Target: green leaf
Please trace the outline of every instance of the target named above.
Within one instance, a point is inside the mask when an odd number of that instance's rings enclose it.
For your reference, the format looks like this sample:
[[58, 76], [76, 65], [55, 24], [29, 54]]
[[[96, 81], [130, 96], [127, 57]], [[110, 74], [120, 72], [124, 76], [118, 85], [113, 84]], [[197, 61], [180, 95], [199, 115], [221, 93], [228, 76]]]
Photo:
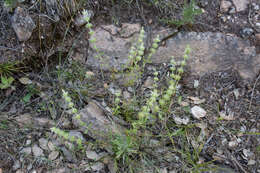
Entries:
[[22, 100], [26, 103], [30, 102], [30, 101], [32, 94], [33, 93], [28, 93], [28, 94], [24, 96]]
[[14, 78], [12, 77], [6, 78], [8, 77], [1, 76], [1, 78], [0, 89], [4, 89], [9, 88], [14, 80]]

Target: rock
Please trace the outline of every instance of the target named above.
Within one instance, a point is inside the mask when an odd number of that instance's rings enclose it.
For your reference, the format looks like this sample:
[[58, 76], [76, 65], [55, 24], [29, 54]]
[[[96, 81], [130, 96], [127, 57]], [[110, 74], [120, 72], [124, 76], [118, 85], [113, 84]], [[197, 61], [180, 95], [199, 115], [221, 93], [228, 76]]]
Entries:
[[131, 94], [127, 91], [123, 91], [123, 98], [128, 101], [131, 99]]
[[94, 165], [89, 166], [84, 170], [86, 171], [102, 171], [100, 170], [104, 169], [105, 165], [104, 164], [100, 162], [97, 162], [93, 164]]
[[32, 115], [28, 113], [24, 114], [23, 114], [17, 117], [15, 117], [15, 119], [18, 123], [20, 126], [28, 125], [32, 125], [33, 119], [32, 120]]
[[249, 2], [248, 0], [232, 0], [236, 8], [236, 11], [239, 12], [246, 10], [247, 6]]
[[167, 168], [162, 168], [158, 171], [161, 173], [168, 173]]
[[21, 153], [25, 153], [23, 154], [29, 155], [33, 152], [32, 151], [31, 147], [25, 147], [27, 148], [23, 148], [20, 152]]
[[240, 33], [241, 33], [241, 36], [245, 38], [251, 36], [254, 32], [255, 31], [251, 28], [246, 28], [242, 29]]
[[[191, 75], [192, 74], [201, 76], [204, 74], [216, 71], [221, 71], [225, 69], [230, 68], [236, 70], [245, 81], [252, 81], [257, 75], [260, 68], [260, 55], [256, 55], [255, 47], [251, 47], [249, 41], [242, 39], [233, 35], [227, 35], [220, 33], [204, 32], [206, 33], [186, 32], [180, 32], [174, 37], [167, 40], [165, 46], [159, 48], [152, 58], [152, 62], [156, 64], [163, 63], [169, 63], [172, 56], [176, 58], [177, 60], [182, 59], [183, 53], [187, 45], [190, 45], [191, 49], [191, 53], [188, 60], [187, 67]], [[161, 38], [167, 36], [170, 32], [164, 29], [165, 31], [160, 31]], [[155, 34], [160, 32], [156, 30]], [[249, 50], [250, 48], [250, 52], [244, 50]]]
[[55, 125], [54, 121], [51, 120], [47, 118], [35, 118], [34, 121], [35, 126], [44, 127], [49, 128], [54, 126]]
[[94, 16], [94, 12], [91, 10], [86, 10], [87, 13], [84, 13], [77, 15], [75, 19], [74, 20], [74, 24], [79, 27], [80, 26], [81, 26], [87, 23], [88, 22], [84, 19], [87, 17], [92, 18]]
[[26, 146], [31, 145], [32, 141], [29, 139], [27, 140], [26, 141]]
[[86, 157], [92, 160], [96, 160], [94, 161], [98, 160], [99, 156], [98, 155], [95, 151], [86, 151]]
[[57, 159], [58, 155], [59, 157], [59, 152], [57, 151], [53, 151], [49, 154], [48, 159], [52, 161], [56, 159]]
[[39, 147], [38, 146], [37, 144], [34, 144], [32, 148], [33, 155], [36, 157], [44, 156], [43, 150]]
[[[138, 24], [122, 24], [124, 25], [120, 28], [113, 26], [115, 25], [110, 25], [102, 26], [96, 29], [90, 39], [94, 38], [96, 39], [96, 43], [95, 44], [99, 50], [103, 54], [101, 59], [96, 56], [98, 56], [94, 50], [94, 52], [89, 49], [89, 55], [87, 61], [87, 65], [88, 65], [95, 68], [101, 68], [104, 70], [109, 70], [114, 69], [119, 70], [123, 68], [123, 65], [126, 65], [128, 62], [128, 58], [129, 50], [132, 45], [137, 39], [139, 35], [139, 31], [141, 30], [141, 26]], [[92, 49], [93, 51], [93, 44], [91, 44]]]
[[107, 166], [110, 172], [111, 173], [117, 173], [117, 168], [114, 163], [113, 161], [110, 161]]
[[154, 81], [152, 77], [148, 76], [148, 78], [144, 81], [143, 88], [147, 88], [152, 89], [153, 87]]
[[81, 121], [85, 123], [88, 127], [84, 127], [80, 126], [80, 121], [75, 118], [75, 115], [73, 118], [73, 123], [76, 127], [80, 128], [82, 132], [87, 131], [87, 134], [94, 138], [99, 140], [107, 144], [109, 140], [110, 142], [111, 136], [109, 135], [116, 134], [120, 134], [123, 132], [123, 128], [117, 125], [108, 119], [105, 115], [103, 111], [94, 101], [90, 101], [87, 106], [83, 109], [79, 111], [79, 112], [81, 116]]
[[182, 118], [175, 116], [173, 118], [175, 123], [178, 124], [182, 124], [187, 125], [189, 122], [189, 118], [187, 117]]
[[11, 23], [12, 21], [12, 26], [20, 42], [21, 41], [26, 41], [31, 37], [33, 30], [37, 27], [32, 19], [23, 8], [19, 7], [17, 7], [13, 16], [12, 15]]
[[[191, 52], [190, 57], [187, 63], [187, 70], [193, 75], [197, 75], [201, 76], [207, 73], [224, 70], [230, 68], [236, 70], [245, 81], [250, 81], [254, 79], [260, 69], [260, 55], [256, 55], [256, 49], [250, 45], [249, 40], [244, 40], [234, 35], [219, 33], [206, 32], [202, 33], [198, 32], [179, 32], [176, 36], [166, 40], [165, 45], [158, 48], [157, 52], [151, 58], [153, 64], [169, 63], [172, 56], [176, 58], [177, 61], [182, 59], [185, 48], [189, 44], [191, 48]], [[128, 66], [128, 55], [129, 49], [134, 41], [139, 35], [138, 25], [134, 24], [127, 24], [128, 28], [134, 28], [128, 35], [128, 37], [120, 35], [122, 28], [118, 28], [112, 25], [105, 25], [95, 30], [93, 36], [97, 40], [95, 44], [102, 54], [102, 60], [98, 58], [94, 58], [96, 53], [90, 50], [89, 51], [89, 55], [87, 61], [87, 65], [93, 68], [100, 68], [104, 70], [110, 70], [114, 69], [121, 70]], [[161, 27], [163, 28], [153, 31], [153, 35], [159, 34], [160, 38], [164, 38], [171, 34], [173, 30]], [[120, 76], [123, 82], [128, 81], [127, 76]], [[251, 50], [249, 52], [243, 50]]]
[[56, 168], [58, 169], [54, 169], [50, 171], [45, 172], [47, 173], [66, 173], [70, 172], [68, 168]]
[[220, 11], [225, 13], [228, 12], [228, 11], [232, 5], [232, 3], [231, 2], [226, 0], [222, 0], [220, 6]]
[[157, 147], [161, 145], [160, 141], [159, 141], [155, 139], [151, 139], [149, 142], [149, 147]]
[[62, 122], [62, 124], [61, 124], [63, 128], [67, 129], [71, 127], [71, 121], [69, 120], [67, 119], [69, 118], [65, 118]]
[[206, 116], [206, 111], [202, 108], [198, 106], [195, 106], [191, 108], [191, 112], [194, 118], [199, 119], [200, 119]]
[[75, 162], [76, 160], [76, 158], [74, 154], [73, 154], [64, 147], [61, 147], [61, 151], [62, 151], [66, 159], [70, 162]]
[[48, 150], [48, 141], [44, 138], [40, 138], [39, 140], [39, 144], [42, 149], [47, 150]]
[[234, 148], [238, 146], [238, 144], [237, 140], [232, 140], [234, 141], [230, 141], [228, 144], [228, 145], [230, 148]]
[[70, 137], [74, 136], [76, 139], [81, 139], [82, 142], [85, 142], [85, 138], [83, 136], [81, 132], [77, 131], [73, 131], [75, 130], [69, 132], [69, 134]]
[[256, 163], [256, 161], [251, 159], [251, 160], [248, 161], [248, 165], [255, 165]]
[[54, 145], [52, 141], [49, 141], [47, 145], [48, 145], [49, 150], [52, 151], [56, 150], [56, 146]]
[[24, 169], [20, 169], [15, 172], [17, 173], [24, 173], [29, 172]]

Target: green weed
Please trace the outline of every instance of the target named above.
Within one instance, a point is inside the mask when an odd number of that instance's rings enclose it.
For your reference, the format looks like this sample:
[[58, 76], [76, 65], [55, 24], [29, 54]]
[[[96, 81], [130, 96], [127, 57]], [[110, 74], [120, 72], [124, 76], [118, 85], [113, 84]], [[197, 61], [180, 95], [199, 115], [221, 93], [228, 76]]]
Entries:
[[190, 4], [189, 2], [188, 4], [186, 0], [183, 8], [182, 17], [180, 20], [164, 19], [162, 19], [162, 21], [168, 24], [172, 25], [176, 25], [178, 27], [185, 25], [191, 25], [195, 22], [194, 21], [195, 16], [202, 14], [202, 10], [198, 8], [197, 10], [195, 0], [191, 0]]
[[12, 77], [7, 77], [1, 76], [0, 90], [1, 89], [6, 89], [10, 87], [11, 87], [12, 82], [13, 84], [14, 78]]

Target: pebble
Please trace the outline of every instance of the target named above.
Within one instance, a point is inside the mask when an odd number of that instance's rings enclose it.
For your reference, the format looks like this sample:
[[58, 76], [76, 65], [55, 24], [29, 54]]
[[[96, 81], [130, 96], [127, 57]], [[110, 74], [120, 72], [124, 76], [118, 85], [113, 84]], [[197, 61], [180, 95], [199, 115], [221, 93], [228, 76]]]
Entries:
[[53, 151], [57, 148], [56, 147], [53, 143], [54, 142], [49, 141], [47, 145], [48, 145], [48, 148], [52, 151]]
[[53, 151], [49, 154], [48, 159], [52, 161], [56, 159], [57, 159], [58, 155], [59, 157], [59, 152], [57, 151]]
[[34, 144], [32, 148], [32, 151], [35, 157], [45, 156], [44, 155], [43, 150], [36, 144]]
[[86, 168], [85, 171], [98, 171], [102, 170], [105, 166], [104, 164], [100, 162], [97, 162], [92, 165]]
[[256, 163], [256, 161], [254, 160], [249, 160], [248, 163], [248, 165], [255, 165]]
[[234, 141], [230, 141], [228, 144], [228, 145], [230, 148], [234, 148], [238, 146], [238, 144], [237, 140], [232, 140]]
[[247, 6], [249, 2], [248, 0], [232, 0], [234, 5], [235, 5], [237, 13], [238, 12], [240, 12], [246, 10]]
[[104, 152], [99, 154], [98, 154], [94, 151], [88, 150], [86, 152], [86, 157], [89, 159], [96, 161], [100, 160], [101, 158], [107, 155], [108, 154]]
[[232, 3], [230, 1], [222, 0], [220, 6], [220, 11], [226, 13], [224, 12], [228, 12], [228, 11], [232, 5]]
[[40, 138], [39, 140], [39, 144], [42, 149], [47, 150], [48, 150], [48, 141], [44, 138]]
[[23, 153], [27, 155], [30, 155], [32, 151], [31, 147], [25, 147], [27, 148], [23, 148], [21, 151], [21, 153]]
[[252, 35], [254, 31], [252, 28], [244, 28], [241, 32], [240, 31], [241, 35], [243, 38], [248, 37]]
[[12, 26], [20, 42], [21, 41], [27, 41], [31, 36], [33, 31], [36, 27], [36, 26], [34, 22], [32, 19], [23, 8], [19, 7], [17, 7], [13, 16], [12, 17]]
[[198, 106], [195, 106], [191, 108], [191, 112], [194, 118], [199, 119], [200, 119], [206, 116], [206, 111], [202, 108]]

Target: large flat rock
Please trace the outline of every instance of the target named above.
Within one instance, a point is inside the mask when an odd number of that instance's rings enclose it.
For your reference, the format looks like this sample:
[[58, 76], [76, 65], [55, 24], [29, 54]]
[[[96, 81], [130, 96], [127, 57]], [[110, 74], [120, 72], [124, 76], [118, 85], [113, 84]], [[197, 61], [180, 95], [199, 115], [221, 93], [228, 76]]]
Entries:
[[[238, 71], [241, 77], [246, 80], [253, 80], [258, 73], [260, 69], [260, 55], [256, 55], [255, 47], [250, 46], [249, 41], [239, 38], [233, 35], [227, 35], [220, 33], [214, 33], [208, 32], [202, 33], [190, 32], [188, 33], [180, 33], [175, 37], [168, 39], [165, 46], [161, 46], [156, 53], [152, 58], [152, 63], [165, 63], [169, 62], [172, 56], [178, 59], [182, 57], [186, 46], [190, 45], [192, 51], [190, 57], [188, 65], [192, 73], [198, 75], [202, 75], [209, 72], [225, 70], [225, 69], [232, 68]], [[160, 35], [166, 35], [165, 33], [159, 32]]]
[[[211, 72], [224, 70], [231, 68], [237, 70], [242, 78], [245, 80], [253, 80], [260, 70], [260, 55], [256, 54], [255, 47], [250, 45], [249, 40], [244, 40], [234, 35], [220, 33], [204, 32], [206, 33], [190, 32], [180, 32], [174, 37], [167, 39], [164, 45], [160, 47], [156, 53], [152, 58], [152, 63], [156, 64], [169, 62], [172, 56], [178, 59], [182, 57], [186, 46], [190, 45], [192, 52], [188, 64], [189, 71], [195, 75], [202, 75]], [[128, 61], [128, 53], [131, 46], [137, 38], [140, 27], [134, 24], [128, 24], [123, 28], [117, 28], [111, 25], [101, 27], [96, 29], [93, 37], [97, 40], [96, 45], [99, 50], [103, 53], [102, 58], [94, 58], [97, 54], [90, 49], [87, 61], [87, 65], [105, 70], [115, 69], [120, 70]], [[174, 32], [166, 28], [161, 29], [153, 32], [154, 36], [158, 34], [163, 38]], [[122, 33], [126, 35], [128, 36], [122, 36]], [[121, 32], [125, 30], [127, 32]]]

